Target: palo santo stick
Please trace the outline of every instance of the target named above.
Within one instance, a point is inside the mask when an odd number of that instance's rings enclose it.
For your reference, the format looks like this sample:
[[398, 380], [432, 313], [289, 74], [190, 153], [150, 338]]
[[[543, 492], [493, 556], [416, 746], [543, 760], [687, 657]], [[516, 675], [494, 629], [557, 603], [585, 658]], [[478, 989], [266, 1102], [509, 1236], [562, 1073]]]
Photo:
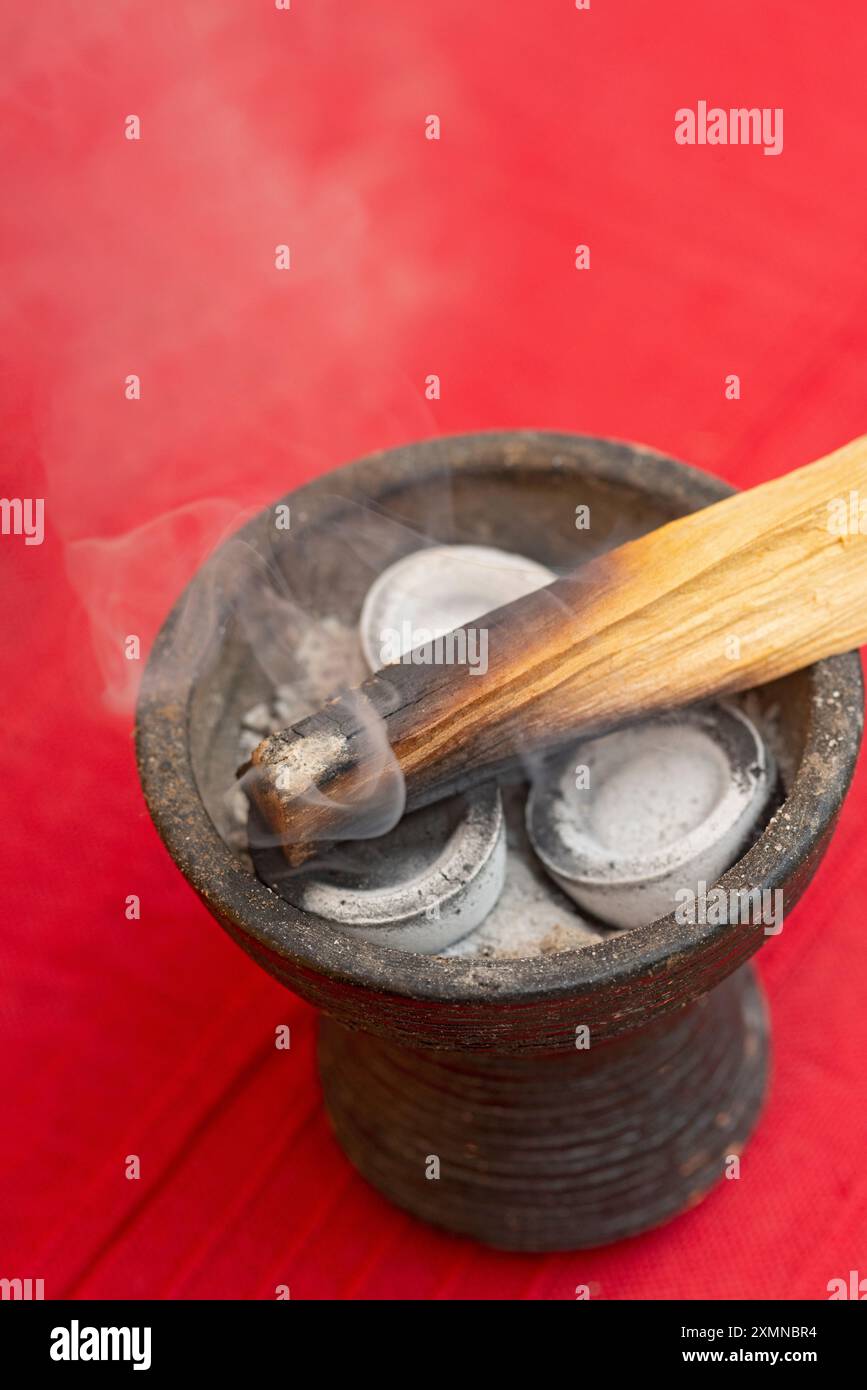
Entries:
[[[254, 752], [244, 788], [294, 864], [301, 865], [328, 838], [380, 834], [396, 820], [394, 787], [404, 775], [407, 811], [491, 776], [528, 753], [656, 712], [763, 683], [867, 641], [867, 539], [857, 524], [840, 527], [840, 514], [848, 517], [852, 497], [867, 499], [867, 435], [809, 466], [677, 520], [585, 564], [577, 572], [467, 625], [488, 633], [488, 665], [484, 675], [466, 665], [395, 664], [369, 678], [357, 693], [330, 700], [318, 714], [264, 740]], [[379, 718], [390, 750], [375, 736]]]

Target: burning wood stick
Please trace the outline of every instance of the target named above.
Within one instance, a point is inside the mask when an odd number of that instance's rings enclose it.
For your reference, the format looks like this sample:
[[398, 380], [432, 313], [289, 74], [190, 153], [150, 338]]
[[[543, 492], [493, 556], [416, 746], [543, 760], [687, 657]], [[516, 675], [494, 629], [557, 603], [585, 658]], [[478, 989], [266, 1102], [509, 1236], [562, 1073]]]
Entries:
[[265, 739], [255, 750], [243, 780], [246, 792], [294, 865], [304, 864], [323, 840], [380, 834], [392, 826], [404, 804], [402, 791], [396, 806], [395, 786], [404, 781], [406, 811], [498, 774], [528, 753], [656, 712], [763, 683], [867, 641], [867, 440], [865, 436], [811, 465], [668, 524], [585, 564], [579, 570], [468, 625], [487, 634], [487, 667], [425, 664], [431, 653], [417, 650], [412, 663], [390, 665], [369, 678], [357, 692], [336, 696], [317, 714]]

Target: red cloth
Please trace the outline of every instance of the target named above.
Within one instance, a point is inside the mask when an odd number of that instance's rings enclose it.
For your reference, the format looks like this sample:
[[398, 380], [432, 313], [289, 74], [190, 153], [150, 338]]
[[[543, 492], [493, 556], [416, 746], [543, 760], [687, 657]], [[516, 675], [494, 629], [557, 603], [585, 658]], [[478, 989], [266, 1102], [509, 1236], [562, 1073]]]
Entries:
[[[867, 1269], [863, 849], [867, 778], [862, 768], [824, 866], [800, 909], [760, 955], [773, 1013], [775, 1060], [769, 1104], [735, 1181], [662, 1230], [602, 1252], [534, 1258], [493, 1253], [419, 1225], [371, 1192], [343, 1158], [323, 1117], [312, 1052], [313, 1013], [245, 958], [209, 918], [161, 848], [139, 795], [130, 737], [131, 675], [119, 643], [133, 632], [147, 645], [172, 596], [231, 517], [359, 454], [420, 437], [487, 427], [538, 426], [635, 438], [749, 485], [805, 462], [867, 429], [867, 199], [863, 84], [867, 12], [857, 6], [654, 3], [529, 6], [521, 0], [382, 0], [377, 4], [171, 0], [78, 7], [14, 5], [3, 18], [4, 347], [15, 352], [2, 377], [3, 495], [46, 497], [46, 543], [1, 536], [3, 741], [2, 818], [0, 1276], [44, 1277], [47, 1295], [270, 1298], [283, 1282], [296, 1298], [566, 1298], [587, 1282], [598, 1298], [825, 1296], [828, 1279]], [[784, 108], [784, 152], [675, 145], [674, 111], [698, 102]], [[274, 1050], [274, 1027], [292, 1026], [292, 1051]], [[573, 269], [576, 244], [591, 246], [590, 272]], [[275, 246], [290, 245], [291, 271], [274, 270]], [[426, 115], [441, 116], [441, 141], [424, 139]], [[427, 374], [441, 376], [441, 400], [425, 401]], [[141, 896], [141, 921], [125, 919], [127, 895]], [[141, 1180], [125, 1178], [126, 1155], [141, 1156]], [[128, 375], [141, 376], [141, 400], [124, 399]], [[739, 374], [741, 399], [725, 399], [724, 379]], [[124, 138], [127, 116], [140, 116], [141, 140]]]

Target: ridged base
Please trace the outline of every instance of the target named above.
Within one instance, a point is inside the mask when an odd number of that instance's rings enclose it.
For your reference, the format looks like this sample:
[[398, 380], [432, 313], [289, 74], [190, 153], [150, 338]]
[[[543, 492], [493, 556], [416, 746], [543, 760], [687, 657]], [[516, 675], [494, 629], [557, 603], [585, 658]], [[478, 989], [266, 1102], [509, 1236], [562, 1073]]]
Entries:
[[496, 1247], [525, 1251], [580, 1249], [607, 1243], [655, 1226], [699, 1201], [723, 1174], [727, 1158], [739, 1152], [754, 1126], [764, 1094], [768, 1059], [767, 1022], [762, 995], [751, 967], [744, 967], [698, 1001], [636, 1035], [583, 1050], [531, 1058], [404, 1049], [322, 1018], [318, 1054], [327, 1107], [340, 1143], [359, 1171], [387, 1197], [421, 1218]]

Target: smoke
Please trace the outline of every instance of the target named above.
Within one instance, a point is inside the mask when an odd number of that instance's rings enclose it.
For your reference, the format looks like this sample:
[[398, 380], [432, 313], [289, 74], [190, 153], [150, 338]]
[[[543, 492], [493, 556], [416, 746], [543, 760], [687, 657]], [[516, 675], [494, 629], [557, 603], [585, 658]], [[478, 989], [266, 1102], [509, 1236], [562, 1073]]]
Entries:
[[[210, 499], [175, 510], [120, 536], [106, 539], [88, 538], [69, 542], [66, 551], [67, 575], [89, 616], [95, 658], [102, 674], [104, 702], [111, 712], [127, 716], [135, 706], [144, 658], [154, 635], [189, 579], [221, 539], [231, 533], [245, 519], [236, 504], [225, 499]], [[201, 609], [203, 600], [198, 598], [194, 618], [192, 601], [176, 638], [178, 683], [199, 666], [215, 623], [215, 614]]]
[[[227, 0], [98, 6], [48, 2], [7, 16], [0, 88], [6, 111], [8, 190], [0, 216], [7, 255], [0, 293], [7, 335], [18, 351], [0, 386], [10, 402], [26, 399], [33, 450], [45, 481], [46, 523], [63, 544], [71, 586], [88, 614], [108, 712], [125, 720], [132, 715], [141, 670], [160, 622], [207, 557], [248, 516], [299, 483], [371, 448], [435, 432], [438, 423], [421, 389], [430, 364], [413, 355], [420, 325], [439, 328], [456, 306], [474, 303], [479, 259], [447, 254], [430, 155], [422, 130], [429, 103], [460, 118], [461, 141], [484, 148], [487, 119], [473, 92], [457, 89], [444, 44], [433, 41], [415, 15], [323, 4], [293, 6], [289, 13]], [[324, 661], [319, 684], [304, 676], [302, 656], [321, 628], [302, 585], [240, 542], [228, 545], [221, 560], [237, 593], [230, 607], [267, 685], [293, 684], [305, 713], [350, 678]], [[405, 525], [347, 511], [334, 536], [353, 569], [357, 596], [388, 561], [430, 538], [461, 540], [448, 483], [428, 497], [429, 515]], [[224, 590], [204, 583], [184, 602], [166, 672], [178, 689], [211, 660], [219, 622], [225, 617]], [[275, 251], [289, 246], [290, 269], [277, 269]], [[140, 139], [125, 138], [130, 115], [140, 121]], [[232, 779], [226, 767], [218, 792], [225, 798]]]
[[[249, 514], [301, 481], [358, 454], [360, 438], [374, 445], [430, 432], [434, 420], [406, 348], [448, 288], [460, 294], [454, 270], [428, 254], [426, 202], [393, 197], [404, 159], [394, 157], [411, 133], [425, 154], [418, 75], [426, 71], [442, 102], [453, 99], [453, 78], [410, 21], [395, 25], [395, 15], [318, 13], [319, 6], [241, 6], [231, 0], [95, 6], [47, 2], [6, 12], [0, 95], [4, 101], [7, 187], [0, 218], [5, 257], [0, 309], [17, 357], [0, 377], [0, 404], [13, 414], [26, 402], [33, 459], [44, 480], [47, 525], [67, 549], [68, 576], [89, 617], [110, 713], [131, 714], [140, 667], [123, 650], [128, 635], [141, 637], [143, 659], [160, 620], [211, 548]], [[347, 91], [348, 54], [365, 79]], [[275, 250], [290, 246], [290, 270], [276, 269]], [[130, 115], [140, 120], [140, 140], [125, 138]]]

